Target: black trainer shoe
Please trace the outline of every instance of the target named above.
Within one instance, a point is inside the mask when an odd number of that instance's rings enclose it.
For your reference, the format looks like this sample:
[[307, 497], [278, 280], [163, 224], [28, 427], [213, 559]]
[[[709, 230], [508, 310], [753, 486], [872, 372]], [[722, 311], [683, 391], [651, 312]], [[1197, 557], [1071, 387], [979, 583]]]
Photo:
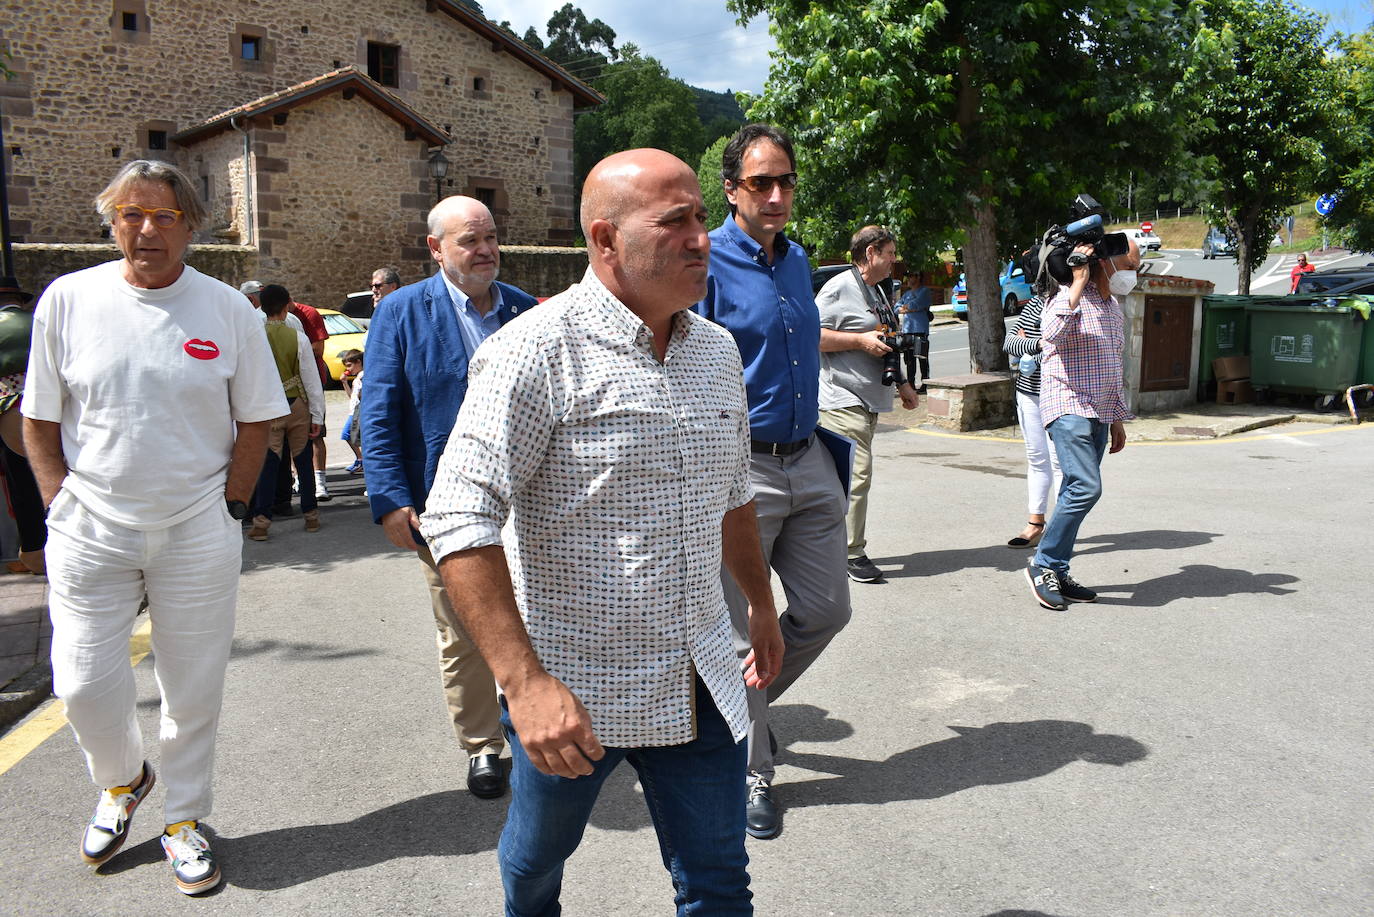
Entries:
[[1025, 571], [1025, 575], [1035, 597], [1041, 606], [1051, 610], [1063, 610], [1068, 606], [1060, 590], [1060, 583], [1058, 574], [1052, 569], [1031, 564]]
[[867, 583], [873, 583], [880, 582], [883, 578], [883, 572], [875, 566], [865, 554], [858, 557], [849, 558], [847, 562], [847, 572], [850, 579], [856, 582]]
[[1088, 603], [1095, 602], [1098, 596], [1096, 592], [1078, 583], [1067, 573], [1058, 574], [1059, 591], [1063, 599], [1069, 602], [1077, 602]]
[[752, 773], [748, 776], [749, 792], [746, 805], [746, 831], [750, 836], [761, 839], [769, 839], [777, 836], [781, 830], [780, 813], [771, 795], [771, 787], [767, 778]]
[[142, 779], [137, 787], [116, 787], [103, 790], [96, 810], [83, 835], [80, 852], [83, 861], [92, 866], [100, 866], [116, 854], [126, 839], [134, 812], [155, 784], [156, 778], [150, 764], [145, 760], [142, 771]]

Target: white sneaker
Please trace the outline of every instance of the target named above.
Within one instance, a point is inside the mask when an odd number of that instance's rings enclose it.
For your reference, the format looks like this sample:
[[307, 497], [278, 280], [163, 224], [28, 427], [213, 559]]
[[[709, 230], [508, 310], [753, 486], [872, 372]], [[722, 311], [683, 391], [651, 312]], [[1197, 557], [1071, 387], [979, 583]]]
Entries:
[[200, 832], [196, 822], [183, 822], [173, 835], [163, 834], [161, 838], [162, 847], [173, 868], [174, 878], [179, 890], [188, 895], [195, 895], [212, 889], [222, 881], [222, 875], [207, 840]]
[[116, 787], [104, 790], [93, 815], [83, 835], [80, 852], [82, 860], [91, 866], [100, 866], [116, 854], [126, 839], [133, 814], [138, 806], [155, 784], [155, 773], [146, 760], [143, 765], [142, 780], [136, 788]]

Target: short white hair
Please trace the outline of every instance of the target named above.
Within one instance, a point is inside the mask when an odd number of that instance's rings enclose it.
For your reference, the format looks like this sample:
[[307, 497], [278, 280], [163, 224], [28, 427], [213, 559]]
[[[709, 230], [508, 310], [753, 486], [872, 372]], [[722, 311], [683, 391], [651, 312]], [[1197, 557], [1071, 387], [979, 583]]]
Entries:
[[177, 201], [177, 208], [182, 211], [188, 227], [193, 231], [200, 229], [207, 221], [208, 213], [196, 192], [191, 179], [175, 166], [167, 162], [140, 159], [132, 161], [123, 166], [109, 184], [94, 199], [95, 208], [106, 222], [113, 223], [116, 209], [123, 202], [131, 185], [140, 182], [158, 182], [170, 187]]

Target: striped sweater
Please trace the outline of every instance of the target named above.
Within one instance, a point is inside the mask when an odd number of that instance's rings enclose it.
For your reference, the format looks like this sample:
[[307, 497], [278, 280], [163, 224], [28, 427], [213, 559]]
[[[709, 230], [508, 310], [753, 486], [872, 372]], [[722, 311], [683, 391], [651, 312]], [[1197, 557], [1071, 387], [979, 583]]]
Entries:
[[[1039, 356], [1042, 348], [1041, 337], [1041, 315], [1043, 307], [1043, 301], [1039, 295], [1034, 295], [1026, 304], [1018, 317], [1017, 321], [1008, 331], [1004, 340], [1003, 351], [1012, 357], [1013, 369], [1019, 357], [1028, 354]], [[1040, 392], [1040, 371], [1038, 361], [1036, 370], [1030, 374], [1016, 373], [1015, 386], [1017, 390], [1033, 397], [1038, 397]]]

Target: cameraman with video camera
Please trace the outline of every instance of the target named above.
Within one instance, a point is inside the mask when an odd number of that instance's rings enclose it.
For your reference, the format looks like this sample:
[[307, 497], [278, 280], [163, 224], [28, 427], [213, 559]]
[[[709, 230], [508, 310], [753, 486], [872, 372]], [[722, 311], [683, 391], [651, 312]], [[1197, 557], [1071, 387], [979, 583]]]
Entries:
[[865, 530], [868, 492], [871, 482], [871, 447], [879, 413], [892, 411], [894, 386], [905, 410], [917, 408], [920, 398], [910, 380], [903, 378], [901, 353], [912, 345], [903, 343], [895, 311], [881, 282], [890, 277], [897, 258], [894, 235], [883, 227], [869, 225], [855, 233], [850, 244], [851, 268], [831, 278], [815, 297], [821, 323], [821, 362], [819, 396], [820, 425], [856, 442], [846, 526], [848, 531], [848, 575], [854, 582], [871, 583], [880, 582], [883, 573], [867, 558]]
[[1069, 602], [1094, 602], [1098, 595], [1069, 576], [1069, 564], [1080, 525], [1102, 493], [1100, 464], [1110, 438], [1110, 453], [1120, 452], [1126, 445], [1124, 421], [1132, 419], [1123, 395], [1124, 315], [1116, 297], [1128, 295], [1135, 286], [1141, 259], [1137, 244], [1122, 233], [1105, 234], [1101, 227], [1101, 207], [1085, 194], [1074, 203], [1077, 220], [1061, 230], [1057, 225], [1047, 231], [1041, 251], [1042, 269], [1058, 286], [1043, 312], [1040, 414], [1058, 457], [1063, 476], [1056, 505], [1026, 576], [1041, 607], [1063, 611]]

